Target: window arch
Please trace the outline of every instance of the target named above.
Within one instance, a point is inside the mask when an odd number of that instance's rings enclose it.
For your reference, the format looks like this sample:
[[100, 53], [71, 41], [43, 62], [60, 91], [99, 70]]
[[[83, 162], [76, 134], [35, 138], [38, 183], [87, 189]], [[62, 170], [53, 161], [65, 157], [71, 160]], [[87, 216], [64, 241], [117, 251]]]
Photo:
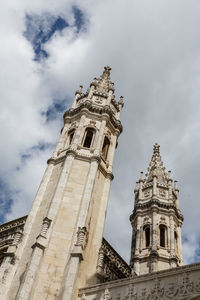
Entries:
[[83, 147], [88, 148], [90, 148], [92, 144], [94, 133], [94, 129], [90, 128], [87, 128], [85, 132], [84, 138]]
[[102, 149], [102, 155], [105, 160], [107, 159], [109, 149], [110, 143], [110, 141], [106, 135], [104, 138], [104, 141]]
[[75, 129], [71, 129], [73, 130], [70, 130], [68, 134], [69, 138], [69, 145], [73, 144], [72, 143], [73, 137], [74, 137]]
[[144, 227], [145, 241], [145, 247], [149, 247], [150, 245], [150, 226], [146, 226]]
[[161, 224], [159, 228], [160, 230], [160, 246], [162, 247], [166, 247], [166, 226], [162, 225]]

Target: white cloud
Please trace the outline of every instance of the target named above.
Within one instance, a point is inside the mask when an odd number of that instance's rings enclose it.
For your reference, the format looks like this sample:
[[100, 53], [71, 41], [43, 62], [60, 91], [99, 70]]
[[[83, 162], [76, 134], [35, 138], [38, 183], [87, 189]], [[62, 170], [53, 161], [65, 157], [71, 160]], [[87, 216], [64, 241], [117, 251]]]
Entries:
[[[50, 155], [50, 151], [40, 152], [40, 158], [37, 153], [32, 153], [32, 157], [23, 167], [19, 156], [28, 149], [42, 141], [46, 143], [56, 143], [61, 125], [61, 119], [46, 124], [41, 112], [47, 110], [55, 97], [72, 99], [75, 90], [82, 82], [87, 89], [91, 79], [101, 73], [104, 65], [112, 65], [112, 78], [115, 83], [117, 97], [122, 94], [125, 96], [125, 105], [122, 117], [124, 131], [119, 140], [114, 169], [115, 177], [112, 188], [106, 227], [106, 236], [122, 255], [128, 259], [131, 234], [131, 230], [128, 218], [133, 207], [133, 189], [141, 169], [146, 170], [152, 154], [152, 148], [154, 141], [160, 143], [164, 163], [168, 169], [172, 169], [174, 175], [180, 182], [180, 205], [185, 216], [183, 231], [188, 238], [192, 231], [197, 238], [200, 232], [198, 225], [199, 212], [198, 193], [200, 161], [199, 120], [200, 106], [199, 102], [200, 70], [199, 52], [200, 48], [199, 29], [200, 2], [196, 1], [171, 1], [148, 0], [122, 1], [117, 0], [87, 1], [47, 1], [16, 1], [10, 7], [9, 3], [3, 5], [1, 19], [3, 23], [0, 34], [1, 44], [0, 54], [1, 70], [0, 90], [1, 98], [0, 124], [1, 128], [1, 140], [0, 161], [2, 169], [1, 175], [5, 177], [10, 187], [19, 191], [9, 218], [26, 213], [38, 185], [38, 178], [42, 176], [46, 158]], [[71, 27], [64, 29], [61, 34], [55, 34], [46, 44], [44, 49], [50, 54], [47, 60], [40, 63], [33, 62], [34, 53], [30, 44], [24, 37], [26, 13], [40, 15], [44, 14], [60, 15], [70, 23]], [[87, 29], [77, 36], [74, 26], [74, 17], [71, 10], [74, 3], [86, 13]], [[195, 251], [199, 243], [184, 243], [184, 254], [188, 263], [195, 259]], [[15, 170], [19, 164], [22, 168], [21, 173]], [[28, 204], [24, 205], [25, 199], [29, 199]], [[121, 221], [115, 222], [115, 215]], [[70, 101], [66, 100], [67, 109]]]

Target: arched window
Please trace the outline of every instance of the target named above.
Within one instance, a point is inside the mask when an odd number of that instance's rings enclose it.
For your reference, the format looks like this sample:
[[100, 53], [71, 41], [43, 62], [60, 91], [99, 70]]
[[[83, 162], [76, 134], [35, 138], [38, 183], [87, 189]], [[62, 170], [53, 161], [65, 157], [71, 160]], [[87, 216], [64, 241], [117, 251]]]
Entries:
[[150, 246], [150, 227], [148, 226], [144, 228], [145, 234], [145, 246], [148, 247]]
[[105, 160], [107, 159], [108, 152], [110, 144], [110, 141], [107, 136], [105, 136], [103, 145], [102, 150], [102, 155]]
[[84, 144], [83, 142], [83, 147], [88, 148], [90, 148], [92, 143], [94, 132], [94, 130], [90, 128], [87, 128], [85, 133]]
[[176, 251], [178, 247], [177, 239], [178, 241], [178, 236], [176, 231], [175, 230], [174, 235], [175, 247]]
[[161, 247], [165, 247], [166, 245], [166, 227], [164, 225], [160, 225], [160, 245]]
[[71, 145], [74, 135], [75, 131], [75, 129], [74, 129], [70, 131], [69, 134], [69, 145]]

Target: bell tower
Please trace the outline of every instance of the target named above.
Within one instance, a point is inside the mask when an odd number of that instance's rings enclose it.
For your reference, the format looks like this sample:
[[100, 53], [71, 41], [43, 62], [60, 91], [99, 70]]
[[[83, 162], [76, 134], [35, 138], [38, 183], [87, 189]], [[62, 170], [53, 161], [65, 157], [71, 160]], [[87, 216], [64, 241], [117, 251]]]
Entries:
[[145, 179], [143, 176], [143, 172], [141, 172], [139, 182], [136, 183], [136, 187], [134, 191], [135, 195], [135, 200], [134, 209], [130, 219], [133, 228], [131, 254], [131, 266], [136, 274], [139, 275], [170, 268], [181, 266], [183, 262], [182, 257], [181, 228], [183, 220], [183, 217], [179, 209], [179, 201], [178, 197], [179, 193], [177, 182], [172, 180], [170, 171], [166, 173], [160, 154], [159, 145], [155, 144], [153, 148], [153, 154]]
[[72, 107], [64, 115], [64, 125], [56, 148], [52, 156], [48, 161], [48, 165], [42, 180], [32, 207], [25, 224], [22, 242], [14, 254], [16, 263], [11, 268], [4, 263], [4, 278], [1, 290], [1, 299], [8, 300], [53, 299], [68, 300], [77, 299], [77, 292], [78, 288], [97, 283], [96, 270], [99, 250], [101, 246], [106, 212], [111, 182], [113, 178], [113, 160], [118, 138], [122, 130], [120, 116], [123, 105], [123, 96], [117, 103], [114, 93], [114, 85], [110, 79], [110, 67], [105, 67], [102, 75], [98, 78], [94, 78], [86, 92], [82, 92], [82, 85], [76, 92]]

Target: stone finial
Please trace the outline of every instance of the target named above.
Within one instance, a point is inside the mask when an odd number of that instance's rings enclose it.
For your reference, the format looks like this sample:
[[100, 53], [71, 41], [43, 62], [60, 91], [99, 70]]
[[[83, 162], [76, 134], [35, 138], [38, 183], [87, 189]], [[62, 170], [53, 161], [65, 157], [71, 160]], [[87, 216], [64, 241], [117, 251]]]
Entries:
[[176, 179], [174, 182], [174, 189], [178, 191], [179, 190], [178, 187], [178, 181]]
[[168, 173], [168, 180], [172, 180], [171, 175], [171, 170], [169, 170]]
[[136, 193], [139, 189], [139, 182], [136, 182], [136, 187], [135, 185], [134, 193]]
[[77, 94], [81, 95], [82, 93], [83, 86], [81, 84], [79, 88], [75, 93], [75, 96]]
[[98, 83], [98, 80], [95, 76], [92, 82], [91, 81], [90, 88], [92, 86], [96, 87]]
[[160, 147], [156, 142], [153, 147], [153, 154], [155, 155], [157, 155], [155, 154], [160, 155], [160, 148], [159, 150]]
[[120, 96], [119, 104], [123, 107], [124, 103], [123, 99], [125, 98], [122, 96]]
[[143, 175], [143, 171], [141, 171], [140, 174], [140, 179], [139, 180], [140, 182], [144, 180]]
[[105, 75], [110, 76], [111, 67], [107, 66], [106, 67], [105, 65], [103, 74], [107, 74]]

